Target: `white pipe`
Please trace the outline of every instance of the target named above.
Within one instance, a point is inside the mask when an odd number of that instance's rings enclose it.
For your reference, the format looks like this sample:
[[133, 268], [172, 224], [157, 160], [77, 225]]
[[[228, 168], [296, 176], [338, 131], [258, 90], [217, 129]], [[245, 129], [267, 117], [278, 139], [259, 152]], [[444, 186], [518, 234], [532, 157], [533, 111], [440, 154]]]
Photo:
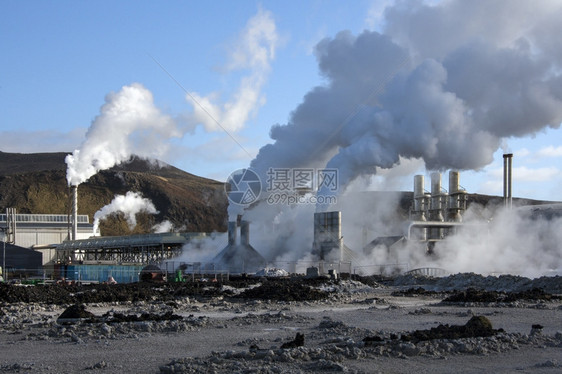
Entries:
[[459, 185], [460, 185], [459, 179], [460, 181], [459, 173], [460, 172], [456, 171], [451, 170], [450, 172], [449, 170], [449, 194], [451, 195], [457, 193], [460, 189]]
[[71, 239], [73, 240], [77, 240], [78, 222], [78, 199], [77, 186], [72, 186], [72, 196], [73, 200], [72, 213], [72, 235]]

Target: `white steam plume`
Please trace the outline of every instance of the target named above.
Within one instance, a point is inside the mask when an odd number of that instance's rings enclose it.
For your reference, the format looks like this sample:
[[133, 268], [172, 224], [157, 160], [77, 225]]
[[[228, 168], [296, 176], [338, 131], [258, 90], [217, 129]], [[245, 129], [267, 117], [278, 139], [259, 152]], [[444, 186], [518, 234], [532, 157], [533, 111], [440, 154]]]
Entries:
[[136, 214], [143, 212], [151, 214], [158, 214], [158, 212], [150, 199], [142, 197], [140, 193], [128, 191], [125, 195], [116, 195], [110, 204], [103, 207], [94, 214], [94, 233], [98, 231], [99, 221], [114, 213], [121, 212], [124, 214], [130, 229], [133, 229], [136, 225]]
[[[562, 118], [562, 50], [559, 38], [553, 36], [562, 34], [561, 3], [549, 1], [526, 2], [522, 1], [445, 1], [433, 6], [415, 0], [397, 2], [385, 10], [382, 33], [367, 31], [355, 36], [346, 30], [322, 41], [315, 48], [320, 71], [328, 83], [310, 90], [292, 113], [288, 123], [274, 125], [269, 132], [273, 142], [262, 147], [251, 165], [265, 184], [268, 168], [336, 168], [339, 172], [339, 194], [361, 176], [371, 176], [380, 170], [394, 168], [403, 160], [422, 160], [428, 169], [440, 170], [453, 169], [462, 170], [479, 169], [490, 163], [494, 154], [509, 138], [532, 135], [548, 127], [559, 128]], [[311, 246], [310, 233], [295, 236], [304, 227], [312, 227], [312, 213], [301, 215], [295, 209], [284, 206], [265, 214], [266, 203], [251, 206], [244, 216], [252, 222], [278, 220], [276, 236], [292, 240], [278, 247], [256, 244], [256, 248], [277, 258], [307, 253]], [[382, 235], [395, 235], [400, 233], [384, 232], [385, 220], [377, 216], [374, 205], [371, 210], [358, 218], [357, 228], [366, 222], [380, 222]], [[421, 264], [427, 257], [414, 251], [404, 251], [403, 261]], [[345, 243], [358, 242], [357, 231]], [[348, 216], [343, 212], [344, 227], [349, 225]], [[231, 203], [229, 213], [237, 213]]]
[[129, 86], [124, 86], [118, 93], [111, 93], [106, 96], [106, 102], [101, 108], [100, 114], [93, 121], [80, 148], [74, 151], [72, 155], [68, 155], [65, 160], [67, 164], [67, 180], [70, 185], [77, 185], [85, 181], [98, 172], [112, 167], [130, 159], [133, 153], [141, 157], [154, 158], [161, 156], [166, 152], [169, 138], [182, 136], [175, 123], [170, 117], [161, 113], [159, 109], [154, 106], [152, 93], [137, 82]]
[[478, 169], [490, 163], [503, 139], [533, 134], [547, 127], [558, 128], [562, 120], [562, 56], [559, 39], [552, 36], [562, 34], [562, 25], [558, 16], [562, 11], [562, 4], [549, 1], [526, 2], [522, 1], [460, 1], [452, 0], [431, 7], [420, 1], [399, 2], [385, 11], [385, 33], [367, 31], [357, 36], [345, 31], [320, 42], [315, 49], [321, 73], [326, 77], [328, 85], [312, 89], [292, 114], [288, 124], [272, 126], [271, 135], [274, 142], [262, 147], [252, 165], [263, 177], [268, 167], [323, 167], [338, 168], [340, 175], [340, 186], [344, 187], [359, 176], [373, 174], [376, 167], [391, 168], [399, 163], [401, 159], [422, 158], [428, 169]]
[[270, 12], [260, 9], [256, 15], [249, 20], [231, 54], [231, 60], [226, 67], [227, 71], [249, 70], [249, 74], [243, 77], [237, 90], [230, 101], [217, 104], [218, 94], [214, 93], [204, 96], [194, 92], [189, 93], [186, 98], [193, 106], [193, 116], [187, 120], [194, 125], [202, 122], [208, 131], [219, 131], [224, 130], [234, 132], [242, 129], [245, 123], [256, 110], [265, 103], [265, 97], [260, 93], [271, 69], [270, 65], [275, 57], [275, 52], [279, 43], [279, 37], [276, 30], [276, 25]]
[[228, 71], [245, 70], [250, 72], [241, 79], [240, 85], [230, 101], [217, 105], [214, 99], [219, 93], [213, 93], [206, 97], [193, 93], [187, 94], [187, 100], [193, 104], [193, 112], [186, 116], [190, 126], [181, 128], [176, 120], [162, 113], [154, 104], [152, 93], [140, 84], [136, 83], [123, 87], [119, 92], [108, 94], [99, 114], [92, 123], [81, 146], [66, 158], [67, 168], [67, 180], [70, 185], [77, 185], [87, 180], [99, 171], [107, 169], [129, 160], [133, 154], [146, 158], [157, 158], [163, 156], [168, 150], [171, 137], [181, 137], [195, 126], [202, 123], [207, 131], [217, 131], [220, 127], [229, 132], [239, 131], [251, 116], [265, 101], [261, 91], [271, 69], [270, 65], [274, 58], [279, 41], [275, 23], [270, 12], [260, 9], [256, 15], [249, 20], [239, 39], [234, 45], [230, 62], [226, 67]]
[[[533, 278], [562, 270], [562, 249], [559, 244], [562, 237], [559, 228], [562, 223], [562, 217], [533, 216], [518, 209], [508, 210], [501, 208], [494, 212], [480, 207], [471, 207], [464, 216], [466, 224], [454, 235], [450, 235], [444, 240], [436, 244], [434, 248], [435, 255], [430, 256], [426, 255], [424, 246], [413, 242], [403, 248], [397, 247], [390, 252], [383, 248], [376, 249], [366, 258], [362, 259], [363, 263], [378, 264], [407, 263], [410, 269], [421, 267], [438, 267], [453, 273], [472, 272], [482, 274], [513, 274]], [[483, 221], [482, 216], [493, 215], [493, 219]]]
[[168, 220], [166, 220], [162, 222], [157, 224], [152, 227], [152, 231], [155, 233], [165, 233], [172, 232], [174, 228], [173, 223]]

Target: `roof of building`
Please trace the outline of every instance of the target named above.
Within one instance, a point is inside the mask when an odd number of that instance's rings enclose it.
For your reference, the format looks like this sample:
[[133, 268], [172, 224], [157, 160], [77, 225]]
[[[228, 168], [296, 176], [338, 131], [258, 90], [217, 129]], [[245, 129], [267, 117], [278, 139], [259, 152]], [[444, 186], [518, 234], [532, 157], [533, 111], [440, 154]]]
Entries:
[[88, 239], [65, 241], [57, 246], [57, 250], [81, 249], [98, 248], [119, 248], [135, 246], [143, 246], [174, 245], [178, 245], [186, 243], [193, 238], [206, 235], [203, 233], [163, 233], [159, 234], [134, 235], [126, 236], [102, 237], [93, 237]]

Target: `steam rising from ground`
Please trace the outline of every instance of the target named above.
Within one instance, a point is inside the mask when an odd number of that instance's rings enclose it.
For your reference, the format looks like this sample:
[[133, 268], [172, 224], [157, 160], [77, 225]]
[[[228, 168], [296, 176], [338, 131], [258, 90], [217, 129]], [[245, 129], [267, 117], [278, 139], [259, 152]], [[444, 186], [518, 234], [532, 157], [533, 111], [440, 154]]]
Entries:
[[125, 195], [116, 195], [110, 204], [103, 207], [94, 214], [94, 233], [97, 232], [100, 220], [105, 218], [114, 213], [120, 212], [124, 214], [130, 229], [133, 229], [136, 225], [136, 214], [143, 212], [151, 214], [157, 214], [159, 213], [153, 204], [149, 199], [145, 198], [144, 199], [140, 193], [128, 191]]
[[436, 243], [433, 255], [427, 255], [425, 243], [409, 242], [403, 246], [398, 244], [389, 251], [382, 245], [367, 254], [362, 254], [360, 262], [371, 265], [379, 264], [383, 267], [369, 269], [376, 272], [384, 268], [388, 273], [397, 268], [404, 270], [425, 267], [438, 267], [453, 273], [473, 272], [483, 274], [514, 274], [533, 278], [556, 271], [562, 271], [562, 249], [559, 244], [562, 237], [559, 228], [562, 223], [561, 210], [558, 217], [547, 217], [539, 215], [532, 215], [519, 209], [509, 210], [502, 208], [495, 210], [488, 210], [478, 206], [472, 206], [465, 214], [465, 226], [454, 235], [449, 235], [444, 241]]
[[562, 222], [561, 216], [550, 219], [538, 216], [534, 217], [517, 210], [511, 211], [502, 209], [490, 222], [487, 230], [474, 231], [468, 228], [440, 243], [436, 247], [437, 265], [452, 272], [504, 273], [515, 274], [531, 277], [537, 277], [554, 270], [562, 271], [562, 233], [560, 229]]

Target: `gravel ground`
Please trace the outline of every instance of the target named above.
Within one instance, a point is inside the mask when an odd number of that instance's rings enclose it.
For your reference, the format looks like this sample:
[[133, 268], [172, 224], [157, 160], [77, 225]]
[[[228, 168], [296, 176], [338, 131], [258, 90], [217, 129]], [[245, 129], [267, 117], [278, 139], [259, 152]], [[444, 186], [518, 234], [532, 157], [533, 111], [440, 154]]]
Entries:
[[[332, 372], [369, 373], [378, 372], [413, 373], [488, 372], [557, 373], [562, 371], [562, 301], [556, 297], [550, 300], [518, 300], [510, 302], [475, 302], [441, 303], [452, 293], [434, 292], [430, 293], [398, 292], [408, 288], [402, 278], [399, 285], [389, 284], [384, 286], [370, 282], [370, 286], [354, 281], [315, 284], [314, 288], [329, 295], [319, 300], [293, 301], [289, 298], [253, 299], [233, 297], [251, 288], [256, 290], [260, 284], [236, 288], [224, 287], [206, 298], [182, 295], [172, 300], [150, 300], [86, 303], [86, 310], [99, 318], [66, 323], [57, 319], [71, 304], [25, 303], [21, 302], [3, 303], [0, 307], [0, 372], [15, 373], [228, 373], [317, 373]], [[474, 316], [485, 316], [495, 329], [503, 329], [493, 336], [418, 341], [404, 340], [413, 330], [429, 330], [440, 325], [464, 325]], [[140, 320], [141, 314], [157, 316], [172, 315], [182, 317], [161, 321]], [[140, 316], [135, 322], [110, 322], [117, 316]], [[296, 339], [297, 333], [304, 336], [303, 345]], [[292, 348], [280, 348], [285, 343], [296, 346]], [[554, 289], [561, 278], [553, 278]], [[418, 279], [413, 283], [417, 288], [422, 282]]]

